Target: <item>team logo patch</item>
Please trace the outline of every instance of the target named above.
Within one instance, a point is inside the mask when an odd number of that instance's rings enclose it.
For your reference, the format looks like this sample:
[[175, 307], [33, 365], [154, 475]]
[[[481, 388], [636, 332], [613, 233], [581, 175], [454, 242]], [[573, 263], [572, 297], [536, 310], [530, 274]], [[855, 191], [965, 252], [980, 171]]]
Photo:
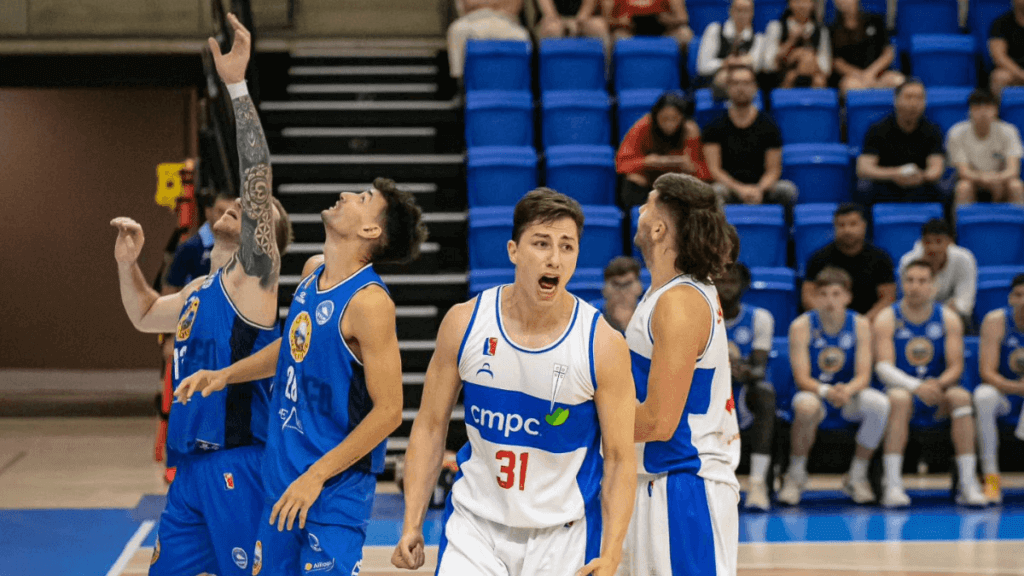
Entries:
[[290, 352], [293, 359], [297, 362], [303, 361], [309, 349], [312, 329], [312, 323], [309, 315], [306, 311], [302, 311], [294, 320], [289, 330], [289, 336]]
[[485, 374], [493, 378], [494, 376], [490, 363], [484, 363], [481, 368], [477, 370], [476, 375]]
[[732, 395], [730, 395], [730, 396], [726, 402], [725, 408], [728, 413], [732, 413], [735, 408], [735, 401]]
[[151, 555], [150, 566], [154, 565], [159, 559], [161, 550], [161, 546], [159, 536], [157, 536], [152, 556]]
[[323, 561], [312, 563], [307, 562], [304, 567], [305, 571], [309, 573], [320, 572], [327, 572], [333, 570], [336, 563], [334, 558], [329, 561]]
[[[213, 285], [212, 284], [214, 280], [215, 275], [210, 275], [206, 279], [201, 286], [201, 289], [206, 289]], [[208, 253], [204, 253], [205, 259], [208, 259]]]
[[752, 331], [748, 328], [744, 326], [736, 328], [734, 335], [734, 341], [739, 345], [745, 345], [749, 344], [752, 340]]
[[308, 536], [310, 546], [313, 551], [318, 552], [322, 552], [322, 547], [321, 549], [320, 543], [317, 536], [316, 537], [313, 533], [309, 533]]
[[1024, 377], [1024, 348], [1017, 348], [1009, 355], [1008, 362], [1010, 369], [1015, 373]]
[[916, 337], [909, 340], [905, 347], [905, 355], [909, 364], [919, 369], [919, 373], [934, 359], [934, 346], [931, 339], [926, 337]]
[[484, 344], [483, 355], [486, 356], [494, 356], [496, 351], [497, 341], [497, 337], [490, 337], [485, 340]]
[[179, 341], [187, 340], [190, 336], [193, 327], [200, 302], [198, 298], [192, 298], [188, 303], [185, 311], [180, 318], [177, 326], [176, 339]]
[[938, 322], [930, 322], [926, 327], [925, 332], [927, 337], [933, 340], [937, 340], [943, 336], [943, 325]]
[[257, 541], [255, 547], [253, 561], [252, 576], [257, 576], [260, 574], [262, 567], [262, 545], [261, 541]]
[[334, 301], [326, 300], [318, 305], [315, 312], [315, 317], [317, 324], [322, 326], [328, 322], [333, 315], [334, 307]]
[[235, 488], [235, 484], [233, 474], [229, 472], [223, 474], [225, 485], [227, 490], [232, 490]]
[[237, 547], [232, 550], [232, 559], [239, 568], [244, 570], [248, 565], [248, 558], [246, 552], [241, 548]]
[[854, 335], [849, 332], [844, 332], [840, 333], [839, 342], [839, 347], [845, 350], [849, 350], [853, 348], [855, 343]]
[[817, 362], [819, 370], [830, 375], [837, 373], [842, 369], [846, 362], [846, 354], [844, 350], [838, 347], [830, 346], [820, 351], [817, 357]]

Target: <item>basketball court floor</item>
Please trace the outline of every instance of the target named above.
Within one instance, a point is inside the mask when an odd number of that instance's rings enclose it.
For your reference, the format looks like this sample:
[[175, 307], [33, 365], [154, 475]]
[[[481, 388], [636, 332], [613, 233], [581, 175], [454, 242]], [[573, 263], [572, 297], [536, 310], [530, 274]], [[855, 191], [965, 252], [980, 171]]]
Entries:
[[[158, 519], [166, 493], [160, 465], [152, 461], [154, 422], [151, 418], [0, 418], [0, 576], [137, 576], [147, 574]], [[997, 576], [1024, 575], [1024, 475], [1006, 477], [1006, 501], [1002, 507], [974, 510], [953, 506], [948, 495], [949, 476], [912, 477], [907, 483], [916, 506], [902, 512], [848, 505], [838, 490], [838, 477], [819, 477], [799, 509], [779, 509], [769, 514], [740, 514], [739, 573], [744, 576], [809, 576], [819, 574], [913, 576], [964, 574]], [[361, 576], [411, 574], [393, 569], [388, 559], [401, 531], [402, 500], [391, 485], [381, 484], [369, 530]], [[440, 512], [430, 512], [425, 535], [430, 548], [427, 565], [416, 574], [432, 574], [440, 531]]]

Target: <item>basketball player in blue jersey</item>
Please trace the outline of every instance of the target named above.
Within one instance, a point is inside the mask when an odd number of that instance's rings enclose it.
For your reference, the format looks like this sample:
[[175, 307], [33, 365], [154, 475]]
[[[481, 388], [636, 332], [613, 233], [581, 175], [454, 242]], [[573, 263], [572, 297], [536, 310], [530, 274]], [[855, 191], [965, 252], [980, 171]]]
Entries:
[[963, 328], [958, 315], [934, 300], [933, 270], [925, 260], [915, 260], [904, 268], [901, 279], [904, 295], [901, 300], [879, 313], [874, 322], [875, 372], [880, 382], [885, 386], [891, 405], [888, 428], [883, 451], [883, 494], [880, 502], [886, 507], [908, 506], [910, 502], [902, 484], [902, 468], [909, 428], [937, 428], [952, 420], [951, 433], [959, 474], [957, 503], [973, 506], [984, 506], [986, 502], [976, 477], [975, 433], [971, 394], [960, 385], [964, 362]]
[[987, 500], [992, 503], [1002, 503], [998, 457], [999, 434], [996, 419], [1018, 420], [1016, 436], [1024, 440], [1024, 424], [1020, 424], [1022, 407], [1024, 403], [1024, 273], [1013, 278], [1007, 306], [987, 313], [981, 327], [979, 350], [979, 370], [982, 383], [974, 390], [974, 402], [977, 413], [981, 464], [985, 482], [984, 492]]
[[249, 358], [220, 371], [198, 373], [181, 385], [175, 394], [186, 401], [198, 390], [205, 396], [234, 383], [275, 375], [268, 439], [263, 474], [267, 497], [253, 554], [253, 575], [292, 576], [310, 573], [348, 575], [358, 573], [367, 526], [375, 494], [376, 475], [383, 471], [386, 437], [401, 424], [402, 400], [401, 361], [396, 331], [394, 304], [372, 264], [414, 260], [427, 233], [411, 193], [398, 190], [392, 180], [378, 178], [366, 192], [341, 194], [336, 205], [322, 212], [326, 235], [323, 258], [312, 258], [296, 291], [281, 340]]
[[405, 496], [406, 510], [402, 537], [391, 558], [394, 566], [415, 570], [424, 564], [423, 522], [440, 469], [452, 409], [463, 390], [468, 443], [458, 454], [459, 471], [447, 503], [437, 569], [438, 576], [538, 576], [589, 575], [612, 576], [620, 560], [637, 476], [632, 448], [633, 396], [626, 343], [593, 307], [565, 290], [575, 270], [583, 225], [583, 213], [576, 200], [543, 187], [529, 193], [516, 204], [507, 255], [515, 266], [515, 283], [486, 290], [471, 301], [453, 307], [444, 318], [426, 377], [423, 399], [412, 430], [406, 458]]
[[[233, 15], [229, 17], [235, 36], [231, 53], [224, 55], [214, 46], [215, 64], [232, 97], [236, 120], [242, 187], [241, 202], [211, 226], [215, 236], [209, 276], [198, 278], [176, 294], [160, 297], [148, 287], [136, 262], [144, 242], [141, 226], [127, 218], [116, 218], [112, 223], [119, 231], [115, 247], [123, 303], [134, 326], [145, 332], [174, 332], [173, 377], [176, 384], [197, 370], [222, 368], [259, 351], [281, 337], [277, 324], [277, 289], [281, 255], [292, 234], [286, 212], [270, 194], [269, 151], [251, 99], [247, 95], [243, 79], [249, 56], [249, 34]], [[150, 575], [248, 574], [259, 519], [258, 512], [264, 497], [261, 470], [266, 433], [270, 381], [253, 379], [245, 384], [189, 406], [176, 404], [171, 407], [167, 445], [182, 455], [158, 528], [158, 536], [150, 570]]]
[[739, 485], [734, 472], [740, 455], [739, 431], [732, 394], [728, 341], [718, 294], [710, 279], [721, 274], [731, 258], [731, 242], [724, 214], [710, 185], [688, 175], [668, 174], [659, 177], [641, 210], [635, 240], [651, 273], [651, 287], [642, 299], [626, 331], [638, 401], [635, 428], [639, 473], [635, 507], [620, 573], [636, 575], [735, 575], [737, 562]]
[[843, 480], [843, 490], [857, 503], [867, 503], [876, 499], [867, 476], [872, 455], [882, 441], [890, 408], [889, 401], [883, 393], [870, 387], [872, 372], [871, 326], [867, 319], [848, 308], [852, 298], [852, 279], [846, 271], [835, 267], [825, 267], [814, 280], [816, 292], [816, 308], [798, 317], [791, 325], [789, 331], [790, 359], [794, 380], [799, 390], [793, 398], [794, 421], [791, 430], [790, 464], [778, 497], [782, 503], [798, 505], [808, 477], [806, 468], [807, 460], [819, 426], [846, 428], [848, 423], [859, 423], [854, 457], [848, 474]]

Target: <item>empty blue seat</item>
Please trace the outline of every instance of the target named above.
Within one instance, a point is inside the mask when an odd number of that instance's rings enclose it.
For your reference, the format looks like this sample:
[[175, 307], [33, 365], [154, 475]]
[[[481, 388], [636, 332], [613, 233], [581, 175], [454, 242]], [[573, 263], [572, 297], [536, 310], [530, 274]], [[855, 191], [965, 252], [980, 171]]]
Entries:
[[775, 336], [786, 336], [790, 323], [796, 318], [799, 295], [797, 290], [795, 274], [792, 269], [783, 267], [750, 267], [752, 281], [749, 289], [744, 295], [742, 302], [764, 308], [771, 312], [775, 321]]
[[[586, 302], [600, 298], [603, 285], [603, 268], [577, 268], [566, 287], [568, 291]], [[510, 284], [514, 282], [514, 268], [510, 267], [488, 269], [473, 269], [469, 271], [469, 296], [474, 296], [485, 290], [499, 285]]]
[[927, 103], [925, 114], [928, 119], [937, 124], [945, 135], [953, 125], [968, 118], [968, 111], [967, 100], [973, 88], [959, 87], [940, 87], [927, 90]]
[[783, 208], [777, 205], [726, 205], [725, 212], [727, 221], [735, 226], [741, 240], [740, 261], [751, 267], [776, 267], [785, 265], [788, 235]]
[[871, 125], [878, 122], [894, 111], [894, 89], [873, 89], [871, 90], [858, 90], [846, 92], [846, 101], [847, 140], [850, 146], [859, 150], [863, 145], [864, 139]]
[[699, 76], [698, 71], [698, 57], [701, 36], [696, 33], [688, 45], [686, 55], [687, 73], [691, 84], [696, 81]]
[[531, 147], [489, 147], [469, 148], [467, 156], [467, 185], [469, 206], [512, 206], [527, 192], [537, 187], [538, 179], [536, 151]]
[[980, 326], [981, 322], [986, 314], [992, 310], [1006, 306], [1011, 282], [1016, 275], [1024, 273], [1024, 266], [987, 266], [978, 268], [978, 279], [976, 300], [974, 312], [975, 323]]
[[912, 73], [928, 87], [939, 86], [964, 86], [975, 87], [977, 83], [977, 76], [974, 38], [968, 35], [950, 34], [916, 34], [910, 40], [909, 50]]
[[468, 214], [468, 238], [469, 266], [470, 270], [489, 268], [512, 268], [513, 264], [509, 260], [506, 245], [512, 235], [514, 206], [510, 205], [496, 206], [470, 207]]
[[687, 0], [686, 5], [686, 9], [689, 16], [689, 24], [695, 35], [703, 35], [707, 26], [713, 23], [724, 23], [729, 17], [729, 10], [730, 4], [728, 0]]
[[664, 91], [659, 89], [626, 90], [618, 94], [618, 109], [617, 114], [618, 138], [620, 142], [633, 125], [643, 116], [647, 114]]
[[622, 224], [623, 216], [621, 210], [614, 206], [606, 206], [582, 205], [585, 220], [581, 247], [576, 267], [583, 268], [591, 267], [603, 270], [610, 260], [623, 254], [622, 237]]
[[794, 89], [775, 89], [771, 95], [771, 106], [772, 114], [781, 131], [783, 143], [792, 144], [840, 141], [840, 129], [838, 95], [834, 89], [820, 89], [796, 88]]
[[532, 48], [530, 43], [518, 41], [470, 40], [467, 43], [464, 76], [466, 90], [522, 90], [529, 91], [531, 87], [531, 79], [530, 64]]
[[575, 199], [583, 205], [614, 205], [616, 180], [614, 151], [610, 146], [577, 145], [573, 146], [558, 146], [546, 149], [546, 185]]
[[831, 143], [784, 145], [782, 151], [782, 177], [795, 183], [799, 192], [798, 199], [800, 203], [843, 202], [849, 200], [852, 181], [851, 159], [849, 149], [845, 144]]
[[896, 7], [896, 27], [902, 46], [909, 46], [911, 37], [920, 34], [956, 34], [959, 30], [959, 8], [957, 0], [899, 0]]
[[680, 88], [680, 52], [678, 44], [674, 39], [666, 37], [639, 37], [620, 40], [616, 43], [614, 55], [615, 73], [615, 89], [617, 93], [624, 90], [643, 89], [675, 90]]
[[787, 9], [788, 0], [758, 0], [754, 6], [754, 13], [753, 24], [755, 32], [764, 32], [771, 21], [776, 20], [780, 20], [782, 13]]
[[[630, 238], [633, 239], [635, 238], [638, 226], [639, 212], [640, 208], [639, 206], [635, 206], [630, 209]], [[633, 241], [632, 248], [632, 256], [639, 261], [643, 262], [641, 252]]]
[[610, 99], [605, 91], [550, 91], [542, 94], [542, 139], [544, 147], [581, 144], [608, 145], [611, 139]]
[[[888, 4], [887, 0], [861, 0], [860, 4], [860, 8], [863, 12], [880, 15], [887, 20]], [[832, 0], [826, 0], [825, 5], [824, 22], [831, 24], [834, 22], [837, 15], [837, 10]]]
[[776, 416], [787, 422], [793, 422], [792, 400], [797, 391], [792, 375], [789, 353], [788, 337], [773, 337], [772, 349], [769, 355], [766, 373], [766, 379], [771, 382], [776, 394]]
[[1024, 87], [1007, 87], [1002, 90], [1000, 101], [1000, 117], [1005, 121], [1015, 125], [1019, 131], [1024, 132]]
[[[726, 111], [727, 100], [714, 100], [711, 88], [702, 88], [694, 92], [694, 119], [702, 129]], [[763, 109], [763, 104], [761, 92], [757, 91], [753, 104], [759, 110]]]
[[987, 47], [988, 35], [992, 25], [996, 19], [1008, 11], [1011, 7], [1010, 3], [1005, 0], [970, 0], [967, 25], [969, 31], [975, 39], [976, 46], [981, 53], [987, 66], [991, 66], [991, 58]]
[[1024, 208], [1010, 204], [973, 204], [957, 208], [957, 244], [972, 251], [979, 266], [1024, 265]]
[[888, 253], [894, 262], [898, 262], [901, 257], [910, 250], [921, 235], [921, 228], [924, 223], [933, 218], [943, 218], [943, 213], [941, 205], [937, 203], [904, 203], [902, 204], [876, 204], [873, 209], [874, 244]]
[[563, 39], [545, 39], [540, 42], [539, 51], [540, 92], [555, 90], [606, 90], [605, 71], [605, 57], [603, 44], [600, 40], [592, 38], [567, 38]]
[[471, 91], [466, 94], [465, 129], [466, 143], [468, 147], [492, 146], [532, 146], [534, 141], [533, 130], [533, 108], [532, 93], [525, 91]]
[[793, 235], [798, 275], [804, 277], [806, 265], [812, 254], [829, 243], [834, 239], [834, 213], [838, 206], [834, 203], [822, 203], [820, 204], [799, 204], [794, 207], [794, 224]]

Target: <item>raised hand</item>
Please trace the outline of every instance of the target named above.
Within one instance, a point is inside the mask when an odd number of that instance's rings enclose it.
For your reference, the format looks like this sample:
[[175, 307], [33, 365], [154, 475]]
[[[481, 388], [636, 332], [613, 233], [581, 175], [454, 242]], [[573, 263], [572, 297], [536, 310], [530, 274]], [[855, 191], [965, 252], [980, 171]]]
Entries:
[[244, 80], [246, 71], [250, 56], [251, 35], [234, 14], [228, 14], [227, 19], [233, 29], [234, 35], [233, 43], [230, 52], [223, 54], [217, 41], [212, 37], [207, 40], [211, 50], [218, 75], [225, 84], [234, 84]]
[[419, 569], [425, 562], [424, 548], [425, 544], [422, 531], [405, 531], [402, 536], [392, 555], [391, 561], [394, 566], [402, 569], [415, 570]]
[[132, 264], [137, 261], [144, 244], [144, 234], [141, 226], [137, 222], [130, 218], [124, 217], [119, 217], [112, 220], [110, 224], [118, 229], [118, 234], [115, 244], [115, 258], [119, 264]]
[[202, 397], [206, 397], [215, 392], [224, 389], [227, 384], [227, 376], [221, 371], [199, 370], [181, 382], [174, 392], [175, 400], [186, 405], [196, 392], [200, 392]]

